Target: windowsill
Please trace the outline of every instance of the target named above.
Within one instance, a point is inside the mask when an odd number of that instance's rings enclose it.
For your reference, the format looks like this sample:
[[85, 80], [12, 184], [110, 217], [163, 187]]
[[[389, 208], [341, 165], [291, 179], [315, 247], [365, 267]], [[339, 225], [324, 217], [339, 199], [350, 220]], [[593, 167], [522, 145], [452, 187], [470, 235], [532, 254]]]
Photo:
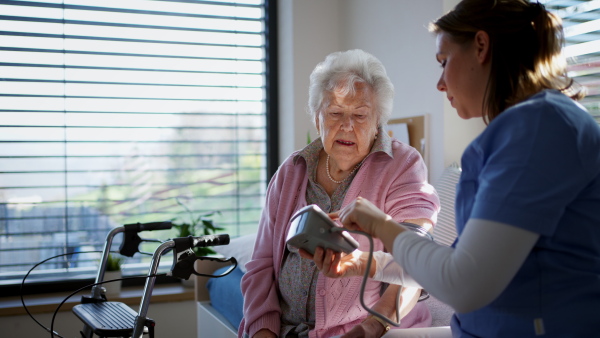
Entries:
[[[155, 285], [152, 294], [151, 303], [187, 301], [195, 298], [194, 287], [185, 287], [180, 284]], [[65, 292], [63, 293], [25, 295], [24, 300], [28, 310], [31, 314], [49, 313], [53, 313], [58, 305], [71, 293]], [[0, 316], [9, 316], [26, 315], [27, 313], [21, 302], [20, 296], [0, 297]], [[108, 300], [122, 302], [131, 306], [139, 307], [143, 291], [144, 286], [133, 286], [131, 287], [123, 287], [120, 296], [116, 298], [112, 297]], [[76, 305], [80, 303], [81, 296], [90, 294], [90, 290], [85, 290], [71, 297], [61, 306], [60, 311], [70, 311]]]

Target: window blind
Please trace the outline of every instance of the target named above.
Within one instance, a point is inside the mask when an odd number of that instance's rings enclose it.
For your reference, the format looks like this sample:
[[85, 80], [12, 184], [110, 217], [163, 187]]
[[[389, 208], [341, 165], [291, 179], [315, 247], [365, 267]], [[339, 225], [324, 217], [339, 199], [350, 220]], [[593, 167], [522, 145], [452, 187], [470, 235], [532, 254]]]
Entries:
[[572, 0], [540, 0], [539, 2], [545, 5], [547, 9], [558, 15], [563, 21], [566, 44], [564, 51], [568, 61], [568, 74], [587, 89], [587, 96], [581, 102], [595, 119], [600, 123], [600, 1]]
[[[103, 0], [36, 1], [0, 1], [0, 284], [15, 284], [36, 263], [53, 255], [101, 249], [108, 231], [121, 224], [173, 220], [187, 222], [193, 217], [217, 211], [212, 220], [233, 237], [256, 231], [265, 192], [267, 152], [266, 9], [264, 0], [197, 1]], [[98, 255], [81, 253], [69, 258], [54, 260], [41, 266], [30, 279], [77, 278], [95, 271]], [[174, 235], [157, 232], [155, 236], [165, 239]]]

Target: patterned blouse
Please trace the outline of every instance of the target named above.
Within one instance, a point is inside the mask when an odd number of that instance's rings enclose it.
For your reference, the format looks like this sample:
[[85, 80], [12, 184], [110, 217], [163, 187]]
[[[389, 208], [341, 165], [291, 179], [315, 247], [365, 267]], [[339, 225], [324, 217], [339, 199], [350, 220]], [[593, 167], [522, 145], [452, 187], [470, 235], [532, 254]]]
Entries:
[[[315, 326], [315, 292], [319, 270], [312, 260], [304, 259], [299, 255], [297, 248], [288, 246], [284, 255], [279, 283], [281, 314], [281, 320], [280, 337], [296, 337], [301, 338], [308, 337], [308, 332]], [[317, 204], [326, 214], [340, 209], [347, 191], [360, 168], [345, 179], [335, 190], [330, 197], [325, 190], [316, 180], [316, 172], [320, 153], [323, 148], [322, 139], [318, 138], [298, 153], [294, 159], [295, 162], [300, 157], [304, 158], [307, 164], [308, 182], [306, 193], [307, 204]], [[391, 140], [380, 127], [379, 134], [384, 137], [377, 137], [368, 156], [374, 152], [383, 151], [393, 158]]]

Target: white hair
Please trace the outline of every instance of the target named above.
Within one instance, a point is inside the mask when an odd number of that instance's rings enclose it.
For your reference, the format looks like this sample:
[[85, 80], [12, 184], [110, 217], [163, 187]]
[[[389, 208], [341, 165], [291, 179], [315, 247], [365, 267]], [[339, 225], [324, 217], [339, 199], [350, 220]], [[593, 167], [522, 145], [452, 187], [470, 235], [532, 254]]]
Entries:
[[363, 82], [370, 86], [375, 96], [375, 105], [374, 109], [377, 115], [378, 126], [384, 126], [390, 118], [393, 104], [394, 87], [390, 80], [382, 63], [374, 56], [360, 49], [331, 53], [325, 59], [317, 65], [310, 76], [308, 110], [314, 124], [318, 113], [330, 102], [323, 101], [329, 97], [326, 93], [339, 90], [346, 94], [354, 94], [354, 87], [357, 82]]

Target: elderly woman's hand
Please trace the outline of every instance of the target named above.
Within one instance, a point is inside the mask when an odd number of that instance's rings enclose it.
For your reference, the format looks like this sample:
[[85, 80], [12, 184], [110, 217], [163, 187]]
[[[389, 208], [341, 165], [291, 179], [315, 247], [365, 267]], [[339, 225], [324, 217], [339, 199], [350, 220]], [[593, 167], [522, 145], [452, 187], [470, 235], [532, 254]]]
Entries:
[[277, 335], [269, 330], [267, 329], [262, 329], [258, 331], [257, 331], [252, 338], [277, 338]]
[[[301, 257], [311, 259], [315, 262], [318, 269], [326, 276], [330, 278], [337, 278], [363, 275], [367, 265], [368, 253], [357, 250], [349, 254], [337, 253], [330, 249], [325, 250], [321, 247], [317, 247], [314, 256], [304, 250], [299, 250]], [[374, 261], [371, 265], [370, 278], [374, 275], [376, 267]]]
[[370, 318], [355, 326], [349, 331], [339, 338], [377, 338], [382, 336], [385, 332], [385, 327], [380, 323], [372, 318]]
[[393, 219], [390, 216], [386, 214], [369, 201], [359, 196], [358, 198], [339, 211], [328, 215], [333, 219], [337, 219], [338, 218], [345, 227], [351, 230], [358, 230], [363, 231], [373, 236], [377, 237], [375, 231], [385, 223]]

